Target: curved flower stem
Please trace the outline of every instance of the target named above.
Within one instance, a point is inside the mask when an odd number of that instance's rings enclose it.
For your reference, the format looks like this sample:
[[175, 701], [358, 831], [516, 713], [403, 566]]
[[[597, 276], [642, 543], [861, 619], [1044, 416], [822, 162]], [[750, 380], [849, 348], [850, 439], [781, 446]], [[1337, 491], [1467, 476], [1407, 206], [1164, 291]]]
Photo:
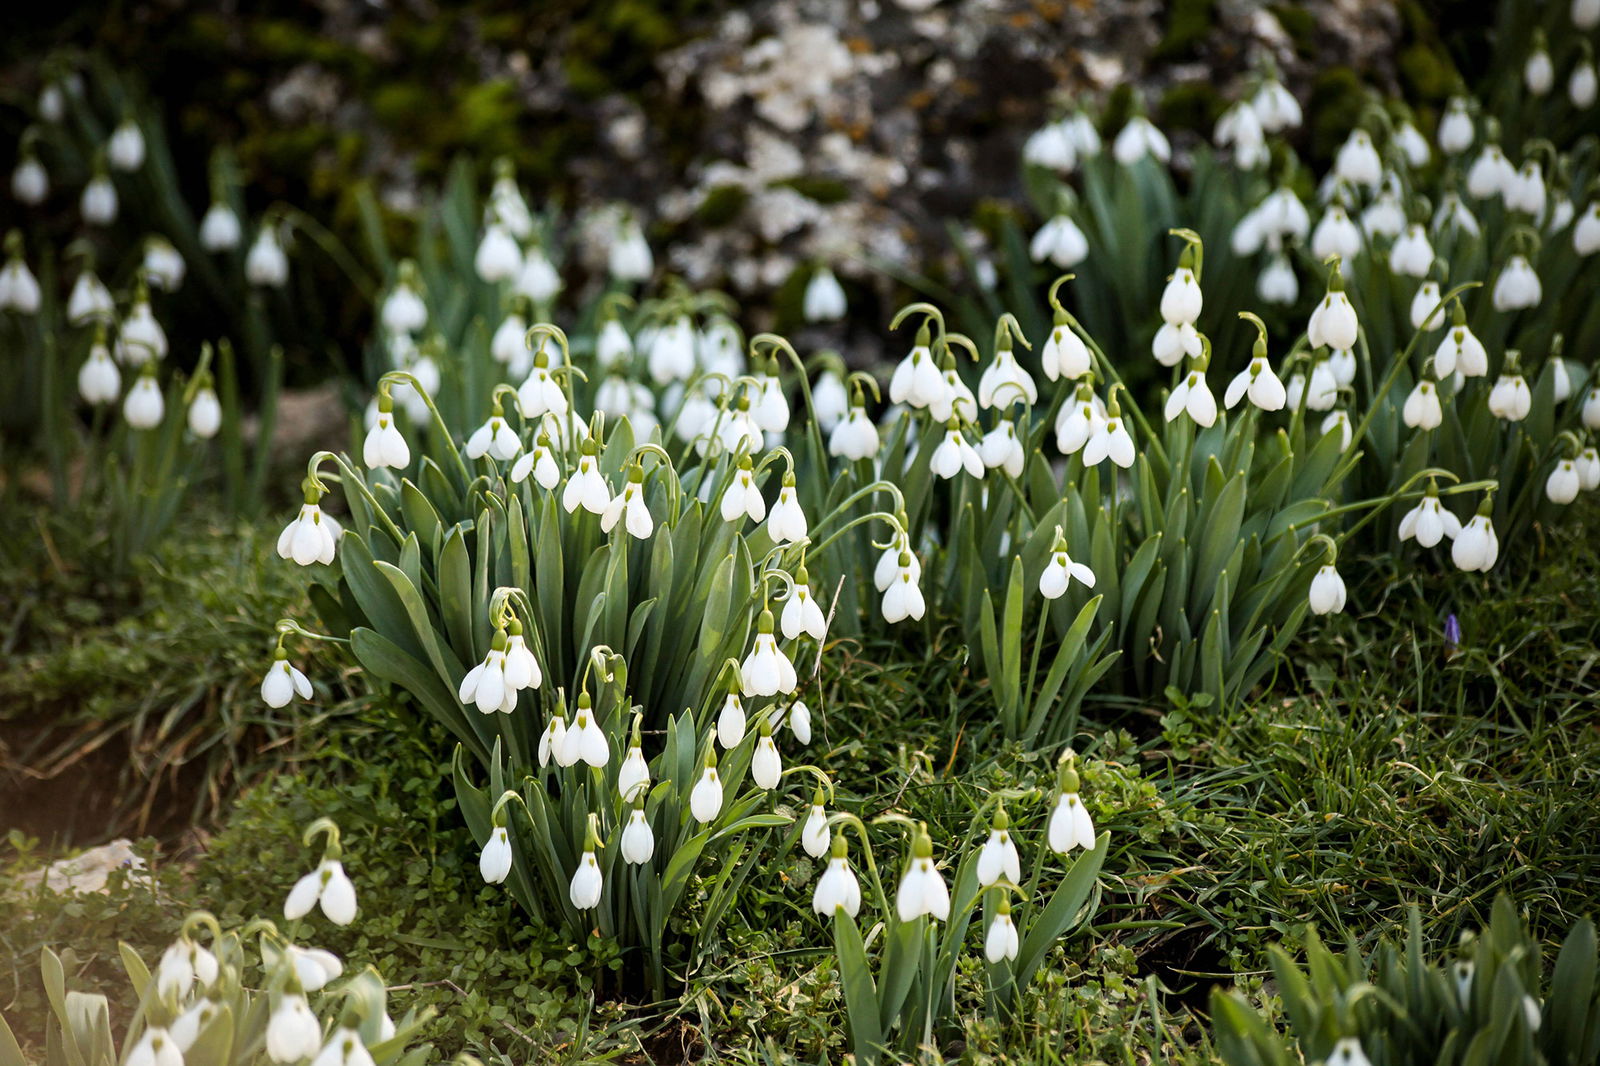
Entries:
[[906, 535], [907, 531], [896, 515], [881, 511], [875, 511], [855, 517], [820, 542], [812, 546], [810, 550], [814, 555], [819, 555], [851, 528], [875, 519], [884, 520], [899, 534]]
[[453, 435], [433, 399], [414, 375], [407, 371], [394, 370], [385, 373], [380, 379], [380, 383], [397, 381], [410, 385], [421, 398], [430, 412], [435, 429], [440, 435], [440, 439], [447, 444], [454, 460], [454, 464], [463, 481], [463, 485], [470, 484], [472, 477], [459, 450], [454, 447]]
[[346, 462], [342, 456], [328, 451], [318, 451], [308, 462], [308, 479], [322, 492], [326, 492], [326, 486], [321, 480], [317, 469], [323, 461], [331, 460], [340, 468], [341, 473], [337, 480], [348, 492], [352, 484], [366, 500], [397, 544], [405, 543], [405, 535], [372, 493], [364, 478]]
[[280, 644], [284, 636], [293, 635], [307, 639], [343, 644], [350, 643], [349, 639], [315, 632], [306, 629], [293, 619], [287, 618], [281, 618], [275, 625], [275, 630], [280, 636]]
[[308, 825], [302, 835], [302, 844], [308, 848], [319, 834], [325, 837], [323, 861], [334, 861], [339, 859], [342, 853], [339, 827], [330, 817], [320, 817]]

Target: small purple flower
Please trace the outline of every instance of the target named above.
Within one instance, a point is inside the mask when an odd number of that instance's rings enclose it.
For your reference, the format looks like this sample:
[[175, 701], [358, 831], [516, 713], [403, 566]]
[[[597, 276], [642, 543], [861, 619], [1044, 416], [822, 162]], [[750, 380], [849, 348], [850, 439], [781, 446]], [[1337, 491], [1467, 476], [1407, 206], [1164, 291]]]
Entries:
[[1444, 627], [1444, 638], [1447, 650], [1453, 652], [1459, 645], [1461, 638], [1461, 628], [1457, 617], [1453, 612], [1446, 616]]

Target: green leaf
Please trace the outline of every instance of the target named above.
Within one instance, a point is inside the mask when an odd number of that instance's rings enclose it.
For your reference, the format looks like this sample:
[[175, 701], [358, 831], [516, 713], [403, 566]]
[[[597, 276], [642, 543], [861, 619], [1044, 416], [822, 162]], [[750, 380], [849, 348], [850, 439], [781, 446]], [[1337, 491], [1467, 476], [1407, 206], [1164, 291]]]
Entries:
[[854, 920], [841, 908], [836, 910], [833, 919], [835, 950], [853, 1045], [859, 1066], [875, 1066], [883, 1049], [883, 1033], [879, 1021], [880, 1017], [877, 990], [871, 975], [862, 938]]

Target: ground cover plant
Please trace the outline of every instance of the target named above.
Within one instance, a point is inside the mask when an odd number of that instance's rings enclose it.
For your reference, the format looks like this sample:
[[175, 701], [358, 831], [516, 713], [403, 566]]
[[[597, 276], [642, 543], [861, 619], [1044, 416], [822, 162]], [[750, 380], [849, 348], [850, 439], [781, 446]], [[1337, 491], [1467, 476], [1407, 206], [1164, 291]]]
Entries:
[[[964, 278], [896, 267], [898, 309], [868, 326], [891, 359], [823, 348], [852, 301], [825, 260], [807, 272], [800, 331], [764, 332], [768, 311], [674, 277], [630, 206], [576, 224], [503, 160], [461, 160], [397, 229], [375, 195], [356, 189], [360, 245], [287, 204], [267, 208], [251, 239], [228, 148], [217, 146], [203, 211], [187, 206], [155, 114], [124, 75], [94, 63], [52, 69], [20, 147], [11, 192], [24, 205], [70, 190], [80, 239], [61, 248], [59, 214], [25, 221], [7, 241], [0, 310], [23, 368], [4, 408], [6, 645], [4, 755], [17, 782], [96, 771], [99, 801], [15, 818], [4, 898], [9, 983], [0, 1059], [79, 1062], [527, 1060], [1326, 1062], [1594, 1061], [1592, 973], [1597, 651], [1595, 255], [1593, 10], [1582, 2], [1547, 10], [1504, 5], [1493, 43], [1511, 82], [1463, 80], [1438, 115], [1373, 90], [1331, 118], [1286, 91], [1265, 57], [1219, 102], [1210, 144], [1167, 138], [1130, 95], [1075, 101], [1023, 144], [1017, 203], [950, 231]], [[312, 439], [283, 435], [282, 344], [346, 345]], [[371, 305], [361, 336], [297, 317], [289, 234]], [[36, 837], [90, 844], [121, 828], [164, 838], [111, 851], [125, 867], [88, 890]], [[1308, 110], [1337, 149], [1315, 172], [1297, 135]], [[200, 308], [183, 280], [191, 265], [216, 298]], [[599, 217], [606, 263], [579, 265]]]

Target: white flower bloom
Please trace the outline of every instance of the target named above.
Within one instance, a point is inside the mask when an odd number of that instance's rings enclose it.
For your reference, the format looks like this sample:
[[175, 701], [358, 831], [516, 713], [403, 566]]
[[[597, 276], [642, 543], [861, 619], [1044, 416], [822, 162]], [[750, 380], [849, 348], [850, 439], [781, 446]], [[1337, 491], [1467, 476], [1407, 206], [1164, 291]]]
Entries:
[[1230, 409], [1237, 405], [1240, 400], [1248, 396], [1252, 404], [1265, 411], [1277, 411], [1285, 406], [1287, 395], [1283, 384], [1271, 367], [1269, 360], [1264, 356], [1253, 356], [1248, 367], [1233, 378], [1224, 394], [1225, 405]]
[[[187, 1053], [197, 1041], [200, 1034], [218, 1016], [219, 1005], [210, 999], [201, 998], [194, 1001], [172, 1022], [166, 1031], [180, 1052]], [[159, 1058], [143, 1059], [138, 1058], [138, 1047], [129, 1056], [126, 1066], [183, 1066], [182, 1056], [163, 1060]], [[146, 1038], [153, 1037], [153, 1030], [147, 1030]], [[158, 1050], [152, 1047], [152, 1052]]]
[[803, 314], [807, 322], [837, 321], [845, 317], [847, 310], [847, 299], [843, 288], [831, 270], [824, 266], [813, 273], [805, 289], [803, 301]]
[[1306, 406], [1313, 411], [1326, 411], [1331, 409], [1338, 400], [1338, 384], [1327, 364], [1327, 359], [1321, 359], [1314, 364], [1310, 376], [1309, 389], [1304, 375], [1298, 372], [1291, 376], [1286, 386], [1286, 402], [1288, 407], [1298, 408], [1304, 393]]
[[1258, 277], [1256, 288], [1257, 297], [1264, 302], [1284, 306], [1292, 305], [1299, 299], [1299, 281], [1287, 255], [1280, 253], [1271, 258]]
[[952, 479], [964, 469], [971, 477], [983, 479], [984, 467], [981, 456], [966, 440], [959, 428], [953, 424], [947, 428], [944, 438], [934, 451], [930, 461], [930, 468], [934, 474], [944, 479]]
[[732, 523], [742, 522], [747, 517], [754, 522], [760, 523], [766, 516], [766, 505], [759, 488], [755, 483], [753, 470], [747, 461], [736, 472], [733, 480], [725, 490], [719, 505], [719, 511], [723, 520]]
[[596, 720], [589, 694], [583, 691], [579, 697], [572, 725], [563, 735], [561, 748], [555, 753], [558, 764], [564, 767], [572, 766], [581, 761], [595, 768], [602, 768], [608, 764], [610, 752], [608, 739]]
[[1015, 960], [1019, 951], [1019, 934], [1008, 909], [1002, 909], [994, 918], [985, 937], [985, 955], [990, 964], [998, 964], [1006, 960]]
[[595, 908], [601, 900], [603, 884], [602, 874], [593, 849], [586, 849], [582, 855], [570, 883], [569, 898], [573, 906], [581, 911]]
[[337, 521], [323, 513], [318, 504], [306, 502], [297, 517], [286, 526], [276, 543], [276, 550], [281, 558], [292, 559], [299, 565], [307, 566], [317, 563], [331, 563], [336, 553], [337, 541], [343, 530]]
[[78, 373], [78, 386], [80, 394], [86, 402], [97, 405], [115, 402], [120, 392], [121, 376], [105, 344], [97, 340], [92, 346], [88, 357]]
[[924, 833], [919, 835], [913, 857], [900, 883], [896, 896], [896, 910], [901, 921], [909, 922], [925, 916], [930, 916], [938, 920], [948, 920], [950, 902], [947, 885], [931, 858], [931, 844]]
[[1023, 160], [1027, 165], [1050, 169], [1064, 175], [1071, 173], [1076, 165], [1076, 150], [1065, 120], [1058, 120], [1047, 124], [1028, 136], [1023, 147]]
[[1531, 409], [1532, 393], [1526, 379], [1519, 373], [1502, 373], [1488, 395], [1488, 408], [1493, 415], [1506, 421], [1517, 422], [1526, 418]]
[[592, 441], [585, 444], [585, 450], [581, 455], [576, 473], [569, 479], [562, 498], [562, 506], [570, 515], [580, 507], [597, 515], [603, 514], [611, 500], [609, 488], [599, 469]]
[[1488, 354], [1480, 340], [1464, 325], [1454, 325], [1445, 334], [1434, 354], [1434, 370], [1441, 380], [1456, 373], [1469, 377], [1482, 377], [1488, 374]]
[[69, 295], [67, 307], [67, 318], [70, 324], [77, 326], [96, 319], [111, 319], [114, 309], [114, 303], [110, 293], [92, 270], [86, 268], [79, 274]]
[[944, 387], [942, 395], [928, 405], [927, 411], [935, 421], [946, 422], [953, 417], [965, 422], [975, 422], [979, 414], [975, 397], [952, 366], [942, 372]]
[[1515, 170], [1497, 143], [1487, 143], [1467, 172], [1466, 187], [1468, 194], [1475, 199], [1484, 200], [1496, 196], [1504, 196], [1517, 176]]
[[642, 282], [648, 280], [654, 269], [653, 255], [640, 226], [634, 218], [628, 217], [623, 221], [608, 253], [608, 269], [614, 279], [625, 282]]
[[107, 144], [107, 161], [113, 169], [130, 172], [139, 169], [145, 158], [145, 142], [141, 130], [133, 119], [125, 118], [114, 130]]
[[521, 439], [500, 414], [494, 414], [468, 438], [464, 449], [468, 458], [478, 459], [488, 455], [497, 460], [512, 460], [521, 449]]
[[540, 247], [535, 245], [526, 252], [512, 287], [514, 292], [525, 297], [537, 307], [547, 307], [562, 290], [563, 284], [559, 273]]
[[1399, 126], [1394, 135], [1394, 142], [1400, 149], [1410, 166], [1420, 170], [1430, 162], [1431, 153], [1427, 140], [1408, 119]]
[[1004, 877], [1013, 885], [1020, 885], [1022, 881], [1019, 853], [1009, 831], [997, 821], [980, 851], [977, 863], [977, 875], [980, 886], [990, 887]]
[[1589, 256], [1600, 250], [1600, 199], [1591, 202], [1588, 208], [1577, 221], [1573, 229], [1573, 247], [1580, 256]]
[[796, 673], [788, 657], [778, 646], [773, 634], [770, 612], [764, 612], [752, 649], [740, 666], [741, 688], [746, 697], [792, 693], [797, 685]]
[[1558, 357], [1552, 357], [1549, 363], [1553, 386], [1553, 400], [1557, 403], [1565, 402], [1572, 394], [1572, 373], [1569, 369], [1567, 361]]
[[1467, 150], [1476, 138], [1473, 122], [1469, 112], [1466, 98], [1457, 96], [1450, 99], [1444, 115], [1441, 119], [1437, 130], [1438, 140], [1441, 150], [1448, 155], [1456, 155]]
[[1394, 238], [1400, 235], [1406, 226], [1405, 212], [1394, 189], [1386, 188], [1371, 205], [1362, 212], [1361, 219], [1362, 228], [1369, 238], [1380, 237]]
[[1214, 424], [1217, 414], [1215, 399], [1207, 386], [1203, 372], [1193, 368], [1172, 392], [1165, 405], [1164, 412], [1166, 421], [1173, 422], [1180, 414], [1187, 413], [1192, 420], [1202, 427], [1209, 427]]
[[1600, 386], [1592, 386], [1589, 391], [1581, 408], [1581, 417], [1584, 425], [1587, 429], [1600, 431]]
[[1340, 435], [1340, 450], [1344, 451], [1349, 449], [1352, 439], [1353, 429], [1347, 411], [1337, 410], [1330, 413], [1325, 417], [1320, 426], [1320, 433], [1325, 436], [1331, 432], [1338, 431]]
[[1465, 203], [1456, 193], [1450, 192], [1444, 196], [1431, 221], [1432, 230], [1436, 233], [1451, 231], [1462, 231], [1474, 237], [1480, 235], [1480, 224]]
[[21, 203], [27, 206], [36, 206], [44, 201], [48, 195], [50, 186], [47, 172], [36, 156], [27, 153], [19, 162], [12, 175], [11, 187], [14, 197]]
[[1600, 0], [1571, 0], [1569, 15], [1575, 28], [1584, 31], [1590, 30], [1600, 24]]
[[1218, 147], [1232, 146], [1234, 163], [1242, 169], [1252, 169], [1267, 162], [1270, 154], [1266, 147], [1264, 131], [1258, 115], [1248, 103], [1240, 102], [1224, 112], [1214, 128], [1214, 140]]
[[1002, 469], [1012, 478], [1021, 478], [1025, 467], [1026, 452], [1022, 442], [1017, 435], [1015, 425], [1011, 418], [1005, 417], [981, 439], [976, 449], [985, 467], [989, 469]]
[[276, 1062], [289, 1063], [312, 1058], [317, 1055], [322, 1043], [320, 1023], [310, 1009], [303, 995], [284, 993], [270, 1017], [266, 1033], [266, 1048], [269, 1058]]
[[84, 188], [80, 198], [80, 212], [85, 223], [89, 225], [104, 226], [110, 225], [116, 220], [119, 205], [117, 192], [110, 178], [103, 172], [91, 178]]
[[829, 850], [830, 838], [826, 812], [821, 803], [813, 802], [806, 821], [803, 826], [801, 840], [803, 848], [807, 854], [813, 858], [819, 858]]
[[798, 501], [793, 477], [790, 473], [785, 478], [785, 483], [780, 490], [777, 501], [773, 506], [767, 521], [768, 531], [773, 542], [778, 545], [798, 543], [806, 538], [808, 529], [807, 519]]
[[1038, 402], [1038, 391], [1031, 375], [1018, 362], [1011, 348], [1005, 347], [998, 350], [994, 359], [981, 375], [977, 396], [978, 402], [984, 409], [1015, 402], [1020, 399], [1031, 405]]
[[488, 714], [497, 712], [510, 713], [516, 708], [518, 690], [505, 682], [507, 641], [503, 641], [503, 633], [497, 633], [494, 643], [482, 662], [474, 666], [464, 677], [458, 688], [458, 699], [463, 705], [476, 706], [481, 713]]
[[826, 869], [817, 882], [813, 897], [813, 910], [820, 916], [831, 919], [836, 911], [841, 908], [853, 919], [859, 912], [861, 901], [861, 892], [858, 878], [842, 854], [837, 854], [830, 859]]
[[[538, 762], [541, 768], [548, 766], [550, 760], [564, 750], [566, 730], [565, 719], [558, 713], [551, 718], [541, 736], [537, 752]], [[565, 765], [558, 761], [558, 765]]]
[[823, 371], [811, 388], [811, 401], [816, 418], [823, 431], [831, 433], [842, 421], [849, 412], [850, 405], [849, 396], [843, 381], [837, 372], [830, 368]]
[[0, 271], [0, 310], [12, 309], [29, 316], [38, 312], [42, 296], [38, 280], [18, 253], [11, 258]]
[[145, 373], [139, 376], [125, 398], [123, 406], [124, 417], [131, 428], [143, 430], [152, 429], [160, 424], [164, 415], [164, 396], [153, 374]]
[[228, 205], [221, 201], [214, 201], [203, 216], [199, 230], [199, 241], [205, 251], [214, 253], [235, 250], [242, 242], [242, 226], [238, 217]]
[[781, 756], [769, 731], [764, 729], [757, 741], [750, 765], [752, 778], [758, 787], [767, 790], [772, 790], [778, 787], [781, 776]]
[[1412, 224], [1394, 241], [1389, 253], [1391, 271], [1399, 275], [1420, 278], [1426, 277], [1434, 261], [1434, 252], [1423, 225]]
[[375, 422], [367, 434], [363, 446], [363, 458], [366, 465], [371, 469], [385, 468], [403, 469], [410, 464], [409, 446], [395, 424], [392, 410], [384, 410], [380, 407]]
[[1095, 575], [1089, 567], [1071, 560], [1068, 553], [1060, 543], [1058, 537], [1058, 546], [1052, 553], [1049, 561], [1041, 574], [1038, 587], [1041, 595], [1050, 600], [1058, 599], [1067, 592], [1071, 579], [1075, 578], [1089, 589], [1095, 586]]
[[[925, 601], [917, 582], [920, 566], [914, 571], [910, 563], [905, 563], [897, 569], [891, 581], [883, 591], [881, 610], [886, 621], [892, 623], [907, 619], [920, 620], [925, 612]], [[902, 553], [902, 559], [915, 559], [908, 553]]]
[[1575, 465], [1579, 480], [1580, 488], [1585, 491], [1591, 491], [1600, 487], [1600, 451], [1593, 446], [1589, 446], [1584, 448], [1575, 461]]
[[1061, 792], [1048, 824], [1047, 837], [1051, 851], [1065, 855], [1075, 848], [1094, 849], [1096, 842], [1095, 832], [1092, 820], [1076, 792]]
[[1503, 312], [1536, 307], [1542, 299], [1542, 288], [1540, 280], [1526, 257], [1516, 253], [1509, 260], [1498, 276], [1493, 291], [1493, 304], [1496, 310]]
[[522, 263], [522, 253], [513, 234], [502, 224], [496, 220], [487, 226], [477, 248], [474, 258], [474, 268], [482, 280], [491, 284], [511, 279], [520, 271]]
[[745, 733], [747, 718], [738, 692], [729, 692], [725, 699], [717, 721], [716, 732], [716, 739], [726, 749], [731, 749], [741, 742]]
[[[810, 709], [804, 701], [796, 700], [790, 705], [787, 717], [789, 727], [797, 742], [803, 745], [810, 744], [812, 737], [812, 726]], [[1600, 464], [1595, 468], [1600, 472]]]
[[1169, 163], [1171, 153], [1170, 145], [1164, 134], [1142, 115], [1137, 115], [1129, 120], [1113, 141], [1113, 156], [1120, 165], [1129, 168], [1148, 155], [1161, 164]]
[[1452, 548], [1452, 558], [1456, 566], [1463, 571], [1477, 571], [1486, 572], [1492, 568], [1497, 560], [1499, 548], [1497, 537], [1490, 518], [1481, 512], [1468, 521], [1455, 538]]
[[1313, 613], [1320, 615], [1342, 612], [1346, 603], [1346, 588], [1342, 578], [1333, 564], [1329, 563], [1322, 566], [1317, 572], [1311, 584], [1309, 594], [1310, 607]]
[[923, 337], [919, 335], [918, 342], [907, 356], [897, 366], [891, 378], [889, 389], [891, 402], [897, 404], [905, 403], [913, 407], [926, 407], [941, 402], [948, 403], [947, 384]]
[[1581, 488], [1581, 481], [1575, 461], [1570, 459], [1561, 459], [1550, 473], [1545, 484], [1546, 495], [1552, 503], [1563, 505], [1574, 502]]
[[1260, 85], [1250, 102], [1257, 115], [1262, 129], [1269, 134], [1297, 127], [1302, 123], [1302, 109], [1293, 94], [1276, 79], [1268, 79]]
[[1442, 422], [1442, 408], [1437, 387], [1433, 382], [1424, 379], [1418, 382], [1404, 402], [1402, 413], [1403, 420], [1408, 427], [1430, 430], [1437, 428]]
[[1341, 290], [1328, 292], [1311, 314], [1307, 327], [1307, 342], [1313, 349], [1324, 345], [1335, 350], [1348, 350], [1354, 348], [1358, 335], [1358, 323], [1355, 311], [1347, 295]]
[[1432, 280], [1422, 282], [1412, 300], [1409, 310], [1409, 318], [1414, 328], [1429, 331], [1439, 329], [1445, 325], [1445, 316], [1441, 313], [1434, 313], [1441, 305], [1439, 284]]
[[826, 634], [826, 619], [820, 606], [814, 598], [808, 585], [801, 579], [797, 579], [795, 587], [780, 615], [779, 624], [786, 639], [796, 640], [803, 634], [807, 634], [819, 642], [824, 641]]
[[282, 288], [287, 283], [289, 266], [287, 256], [280, 243], [274, 225], [263, 225], [247, 253], [244, 269], [247, 280], [254, 286]]
[[1089, 373], [1091, 366], [1090, 352], [1082, 339], [1066, 322], [1057, 322], [1043, 347], [1041, 357], [1044, 375], [1051, 381], [1061, 379], [1072, 380]]
[[1530, 159], [1512, 178], [1506, 187], [1504, 197], [1507, 209], [1527, 213], [1536, 222], [1544, 216], [1547, 208], [1548, 191], [1543, 179], [1542, 170], [1537, 160]]
[[1363, 1052], [1359, 1039], [1347, 1037], [1339, 1040], [1335, 1045], [1326, 1062], [1326, 1066], [1371, 1066], [1370, 1062]]
[[1381, 161], [1369, 134], [1360, 128], [1352, 131], [1337, 153], [1334, 165], [1334, 172], [1342, 180], [1352, 185], [1361, 185], [1376, 190], [1382, 182], [1383, 170]]
[[380, 311], [380, 320], [387, 333], [416, 333], [426, 325], [428, 318], [427, 307], [422, 298], [413, 287], [402, 280], [385, 298]]
[[318, 905], [329, 920], [340, 926], [348, 925], [353, 921], [358, 908], [354, 887], [338, 860], [325, 858], [316, 869], [299, 879], [293, 887], [284, 904], [284, 918], [293, 920], [303, 917]]
[[879, 434], [876, 426], [866, 414], [864, 407], [852, 404], [848, 416], [833, 429], [829, 437], [829, 451], [832, 456], [853, 461], [869, 459], [877, 454], [880, 446]]
[[365, 1046], [358, 1031], [352, 1028], [340, 1027], [332, 1033], [310, 1066], [375, 1066], [375, 1061]]
[[186, 274], [186, 262], [171, 242], [160, 236], [152, 236], [146, 239], [144, 257], [141, 266], [142, 273], [152, 287], [169, 292], [179, 289]]
[[1415, 538], [1418, 544], [1425, 548], [1433, 548], [1447, 535], [1452, 541], [1460, 534], [1462, 527], [1456, 516], [1443, 506], [1438, 496], [1431, 493], [1403, 516], [1399, 525], [1398, 536], [1401, 541]]
[[495, 884], [503, 883], [508, 876], [513, 864], [513, 854], [508, 832], [505, 826], [495, 825], [489, 839], [483, 847], [480, 857], [480, 874], [486, 883]]
[[273, 708], [281, 708], [291, 702], [295, 694], [306, 700], [312, 699], [313, 691], [307, 676], [288, 662], [286, 653], [279, 649], [271, 666], [262, 681], [260, 692], [263, 702]]
[[692, 789], [690, 799], [691, 813], [696, 820], [703, 824], [712, 822], [720, 812], [723, 801], [723, 786], [715, 766], [709, 764], [704, 767], [701, 778]]
[[649, 768], [640, 746], [636, 742], [630, 746], [624, 759], [619, 767], [617, 783], [618, 790], [624, 802], [631, 802], [643, 791], [648, 790], [651, 778]]
[[1070, 269], [1086, 259], [1089, 251], [1086, 237], [1081, 229], [1068, 215], [1058, 214], [1045, 222], [1035, 234], [1029, 245], [1030, 257], [1036, 262], [1049, 261], [1057, 267], [1064, 270]]
[[625, 328], [615, 317], [607, 317], [597, 336], [595, 354], [598, 363], [602, 369], [610, 369], [632, 359], [634, 352], [633, 343]]
[[1084, 466], [1094, 466], [1108, 457], [1118, 466], [1125, 469], [1132, 466], [1136, 456], [1131, 436], [1127, 431], [1123, 418], [1112, 416], [1100, 422], [1085, 444], [1082, 453]]
[[[520, 483], [532, 474], [537, 484], [547, 490], [554, 489], [560, 481], [561, 471], [553, 456], [548, 437], [541, 434], [532, 451], [523, 453], [514, 464], [510, 475], [514, 483]], [[592, 490], [592, 485], [586, 484], [580, 491]]]
[[128, 366], [139, 366], [151, 359], [159, 360], [165, 357], [169, 350], [168, 341], [164, 331], [155, 317], [147, 299], [140, 298], [133, 302], [120, 326], [115, 352], [118, 359]]
[[625, 519], [625, 527], [630, 535], [639, 540], [648, 539], [654, 532], [653, 518], [645, 502], [642, 481], [642, 473], [636, 472], [625, 485], [623, 491], [610, 501], [602, 514], [600, 523], [602, 531], [609, 534], [621, 519]]
[[1340, 204], [1331, 204], [1326, 210], [1311, 235], [1311, 247], [1313, 255], [1321, 261], [1335, 255], [1346, 261], [1354, 259], [1360, 252], [1362, 245], [1361, 230]]
[[1524, 70], [1524, 82], [1530, 93], [1536, 96], [1546, 95], [1553, 85], [1554, 71], [1549, 53], [1541, 46], [1531, 53], [1525, 63]]
[[693, 376], [696, 366], [694, 327], [687, 316], [680, 316], [671, 322], [662, 326], [651, 338], [647, 351], [647, 367], [652, 380], [660, 387], [675, 381], [686, 381]]
[[652, 860], [655, 850], [655, 839], [652, 827], [648, 820], [642, 807], [635, 806], [631, 811], [628, 823], [621, 834], [620, 851], [625, 862], [635, 865], [644, 865]]
[[1169, 278], [1160, 301], [1160, 314], [1168, 325], [1179, 326], [1196, 322], [1203, 308], [1203, 295], [1192, 268], [1179, 266]]

